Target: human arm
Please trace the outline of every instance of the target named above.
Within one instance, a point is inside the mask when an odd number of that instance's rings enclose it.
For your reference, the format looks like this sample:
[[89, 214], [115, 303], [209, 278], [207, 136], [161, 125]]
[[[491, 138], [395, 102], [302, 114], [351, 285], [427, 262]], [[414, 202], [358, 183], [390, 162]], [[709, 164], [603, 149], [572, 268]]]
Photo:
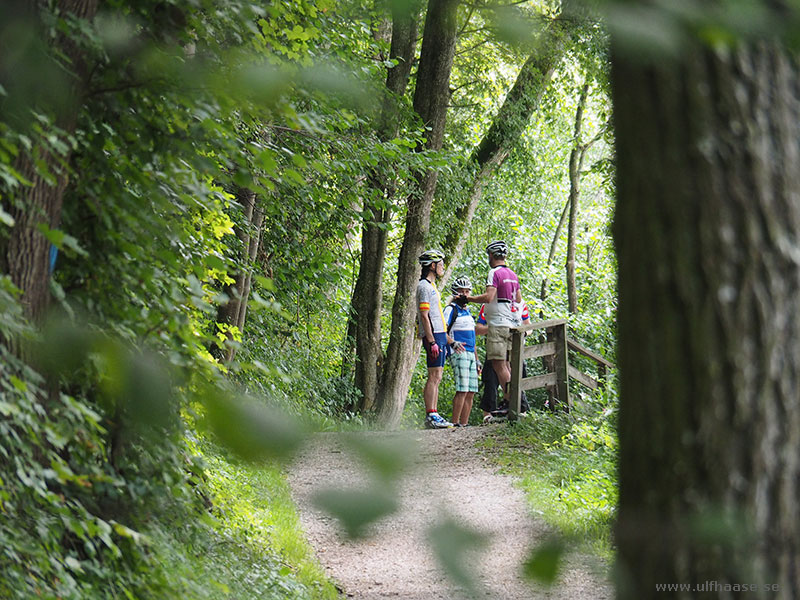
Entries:
[[423, 342], [426, 343], [431, 353], [434, 358], [438, 357], [440, 350], [441, 350], [435, 340], [434, 334], [432, 330], [431, 322], [429, 316], [429, 309], [420, 308], [419, 311], [421, 315], [423, 334]]
[[497, 292], [496, 286], [487, 285], [484, 293], [477, 296], [467, 296], [467, 301], [475, 303], [481, 303], [485, 304], [490, 303], [495, 299]]

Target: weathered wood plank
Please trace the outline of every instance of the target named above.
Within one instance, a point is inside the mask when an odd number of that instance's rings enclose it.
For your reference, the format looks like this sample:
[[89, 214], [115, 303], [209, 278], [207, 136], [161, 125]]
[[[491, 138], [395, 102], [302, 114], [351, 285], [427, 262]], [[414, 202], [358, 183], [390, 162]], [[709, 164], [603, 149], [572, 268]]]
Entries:
[[529, 377], [521, 380], [520, 385], [520, 389], [524, 391], [554, 386], [556, 383], [556, 373], [547, 373], [547, 374]]
[[512, 328], [511, 331], [513, 332], [517, 331], [522, 333], [526, 333], [533, 330], [544, 329], [561, 325], [566, 324], [568, 320], [562, 319], [554, 319], [533, 323], [529, 323], [516, 328]]
[[593, 390], [599, 388], [599, 382], [590, 376], [585, 374], [572, 365], [569, 365], [568, 372], [569, 372], [569, 376], [575, 379], [587, 387]]
[[527, 347], [524, 349], [524, 358], [526, 359], [547, 356], [554, 354], [556, 350], [556, 346], [554, 342], [547, 342]]
[[567, 328], [566, 321], [559, 325], [553, 327], [553, 340], [556, 346], [555, 359], [554, 363], [556, 378], [556, 390], [559, 403], [565, 411], [569, 411], [571, 406], [568, 383], [569, 376], [568, 367], [568, 357]]
[[576, 341], [568, 337], [568, 343], [569, 347], [585, 356], [594, 360], [599, 363], [608, 367], [614, 367], [614, 364], [598, 354], [583, 346]]

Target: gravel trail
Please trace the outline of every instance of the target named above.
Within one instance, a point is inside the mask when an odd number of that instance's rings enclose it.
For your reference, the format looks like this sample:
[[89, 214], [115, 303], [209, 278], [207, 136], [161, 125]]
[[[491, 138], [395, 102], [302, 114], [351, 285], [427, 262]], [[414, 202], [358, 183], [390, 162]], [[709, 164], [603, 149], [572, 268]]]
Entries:
[[[327, 433], [317, 434], [289, 469], [289, 480], [294, 499], [300, 510], [301, 523], [321, 564], [347, 597], [362, 600], [402, 599], [413, 600], [472, 598], [505, 600], [540, 599], [600, 600], [613, 598], [613, 590], [604, 575], [608, 568], [591, 557], [570, 554], [554, 586], [533, 585], [521, 576], [520, 567], [532, 548], [548, 537], [548, 527], [530, 515], [521, 490], [514, 486], [512, 478], [501, 473], [474, 444], [495, 425], [431, 431], [393, 432], [371, 432], [363, 436], [408, 443], [412, 466], [396, 485], [400, 511], [376, 523], [365, 538], [355, 541], [347, 540], [334, 518], [314, 508], [312, 494], [326, 487], [357, 487], [366, 483], [370, 476], [351, 450], [343, 434]], [[487, 535], [489, 545], [469, 556], [464, 565], [478, 580], [478, 589], [470, 597], [463, 587], [452, 582], [436, 559], [428, 539], [431, 529], [449, 518], [466, 527]]]

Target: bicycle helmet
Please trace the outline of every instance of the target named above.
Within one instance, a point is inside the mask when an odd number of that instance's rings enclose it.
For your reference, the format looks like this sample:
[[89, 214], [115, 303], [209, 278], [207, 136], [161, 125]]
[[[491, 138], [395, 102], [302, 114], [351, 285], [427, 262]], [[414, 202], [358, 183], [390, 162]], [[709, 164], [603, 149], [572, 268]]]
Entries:
[[504, 258], [508, 253], [508, 248], [506, 242], [501, 240], [490, 242], [490, 244], [486, 247], [487, 254], [488, 253], [494, 257], [500, 258]]
[[420, 255], [418, 259], [420, 265], [424, 266], [428, 266], [438, 262], [444, 260], [445, 257], [442, 251], [434, 249], [432, 250], [427, 250]]
[[472, 287], [469, 277], [465, 276], [460, 276], [454, 280], [451, 286], [451, 290], [453, 294], [458, 294], [458, 290], [463, 289], [471, 289]]

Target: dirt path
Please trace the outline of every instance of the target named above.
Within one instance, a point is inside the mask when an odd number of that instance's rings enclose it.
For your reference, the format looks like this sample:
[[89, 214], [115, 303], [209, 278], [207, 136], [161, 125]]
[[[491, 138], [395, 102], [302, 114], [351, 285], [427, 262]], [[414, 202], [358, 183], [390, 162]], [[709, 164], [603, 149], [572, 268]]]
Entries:
[[425, 430], [400, 433], [369, 433], [364, 435], [381, 437], [398, 436], [407, 439], [413, 449], [415, 467], [400, 482], [398, 494], [401, 510], [374, 526], [368, 538], [355, 542], [346, 540], [334, 519], [312, 507], [311, 497], [314, 492], [329, 486], [356, 486], [367, 479], [364, 469], [342, 442], [341, 434], [318, 434], [290, 469], [289, 479], [295, 501], [300, 508], [302, 525], [322, 565], [347, 596], [361, 600], [395, 599], [410, 600], [447, 599], [464, 597], [464, 591], [450, 581], [435, 558], [427, 540], [432, 525], [449, 515], [462, 524], [489, 535], [489, 546], [470, 558], [468, 569], [477, 573], [481, 588], [475, 597], [508, 600], [539, 598], [594, 600], [612, 598], [613, 592], [601, 573], [605, 568], [589, 557], [572, 555], [553, 587], [533, 586], [519, 575], [520, 566], [530, 550], [547, 535], [546, 526], [531, 517], [521, 491], [513, 486], [511, 477], [499, 473], [474, 445], [491, 427], [470, 427], [440, 431]]

